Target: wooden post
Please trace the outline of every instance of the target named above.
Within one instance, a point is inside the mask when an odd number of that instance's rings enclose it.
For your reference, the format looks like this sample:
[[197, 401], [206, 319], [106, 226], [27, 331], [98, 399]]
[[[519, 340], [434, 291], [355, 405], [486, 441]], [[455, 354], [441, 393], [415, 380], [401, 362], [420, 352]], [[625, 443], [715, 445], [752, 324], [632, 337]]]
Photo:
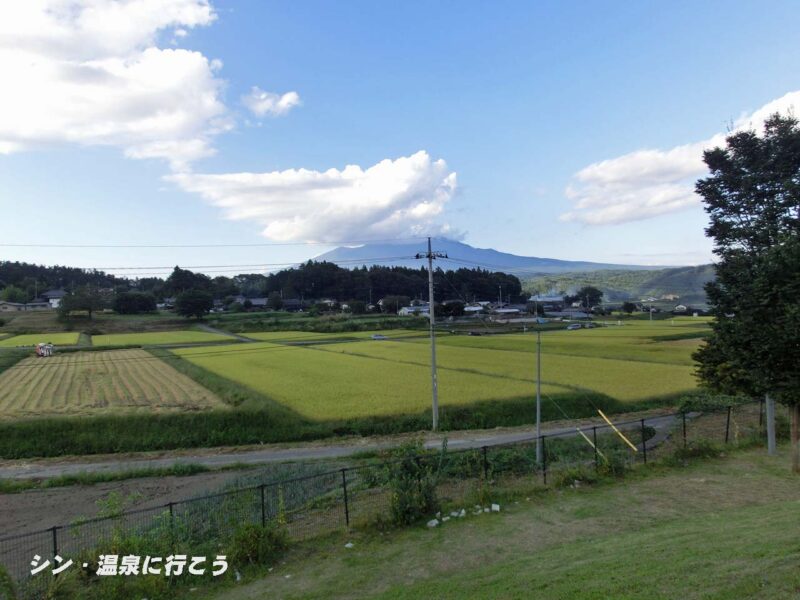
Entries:
[[726, 424], [725, 437], [725, 443], [726, 445], [729, 441], [730, 426], [731, 416], [732, 407], [728, 405], [727, 410]]
[[644, 464], [647, 464], [647, 452], [646, 441], [645, 420], [641, 418], [641, 430], [642, 448], [642, 452], [643, 460]]
[[349, 510], [349, 506], [347, 486], [346, 475], [346, 468], [342, 468], [341, 471], [343, 491], [345, 510], [346, 525], [348, 528], [350, 523]]

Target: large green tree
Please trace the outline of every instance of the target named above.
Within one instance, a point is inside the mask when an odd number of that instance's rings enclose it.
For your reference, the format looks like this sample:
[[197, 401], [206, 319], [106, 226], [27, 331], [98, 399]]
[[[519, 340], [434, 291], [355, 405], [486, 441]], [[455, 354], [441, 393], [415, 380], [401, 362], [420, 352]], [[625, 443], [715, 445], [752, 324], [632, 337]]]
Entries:
[[189, 318], [193, 317], [199, 319], [211, 311], [213, 307], [213, 297], [211, 293], [204, 290], [190, 289], [181, 293], [176, 297], [175, 310], [179, 315]]
[[110, 299], [107, 293], [91, 286], [82, 286], [64, 296], [61, 300], [58, 309], [59, 313], [62, 318], [68, 318], [75, 313], [86, 312], [91, 320], [94, 312], [99, 311], [106, 308], [109, 304]]
[[793, 470], [800, 473], [800, 447], [798, 443], [800, 420], [800, 129], [794, 117], [774, 115], [765, 124], [763, 136], [754, 131], [735, 132], [727, 138], [725, 147], [706, 151], [703, 157], [711, 175], [697, 182], [696, 190], [702, 197], [711, 222], [705, 233], [714, 240], [714, 251], [718, 258], [715, 280], [705, 288], [715, 317], [709, 341], [695, 354], [701, 379], [714, 390], [729, 394], [770, 395], [791, 407], [792, 421]]

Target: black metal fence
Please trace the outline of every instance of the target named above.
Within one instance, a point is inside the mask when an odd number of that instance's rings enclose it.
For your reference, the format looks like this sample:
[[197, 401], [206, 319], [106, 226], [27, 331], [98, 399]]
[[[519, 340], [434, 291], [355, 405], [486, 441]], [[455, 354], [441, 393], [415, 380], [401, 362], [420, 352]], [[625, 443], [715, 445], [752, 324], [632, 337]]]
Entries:
[[[56, 556], [94, 563], [101, 549], [118, 547], [122, 540], [137, 540], [142, 554], [171, 553], [175, 549], [206, 547], [219, 550], [241, 524], [266, 524], [280, 519], [291, 540], [297, 541], [390, 519], [392, 496], [389, 473], [393, 460], [386, 460], [164, 504], [154, 508], [128, 511], [0, 539], [0, 563], [23, 590], [33, 590], [47, 581], [31, 577], [31, 559], [36, 555], [52, 560]], [[518, 485], [558, 486], [578, 480], [593, 472], [620, 474], [636, 465], [676, 456], [676, 451], [698, 449], [710, 443], [721, 444], [762, 443], [765, 424], [763, 403], [757, 402], [698, 412], [676, 412], [608, 425], [604, 423], [571, 426], [540, 436], [507, 443], [457, 449], [454, 441], [446, 450], [425, 452], [416, 458], [435, 467], [437, 494], [446, 510], [474, 510], [476, 502], [489, 496], [494, 486], [512, 487]], [[541, 461], [537, 461], [537, 442], [541, 444]], [[779, 414], [780, 425], [785, 427], [786, 415]]]

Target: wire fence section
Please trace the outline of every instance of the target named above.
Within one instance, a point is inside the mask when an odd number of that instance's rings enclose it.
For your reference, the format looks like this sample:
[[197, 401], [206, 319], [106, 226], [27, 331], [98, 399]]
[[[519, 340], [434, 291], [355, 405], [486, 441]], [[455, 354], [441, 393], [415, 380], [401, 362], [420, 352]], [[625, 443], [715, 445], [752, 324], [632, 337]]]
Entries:
[[[105, 517], [82, 520], [44, 530], [0, 538], [0, 564], [24, 589], [34, 583], [31, 577], [31, 560], [35, 555], [52, 560], [57, 555], [79, 562], [94, 563], [101, 549], [115, 547], [116, 540], [139, 538], [143, 554], [170, 553], [176, 548], [205, 544], [219, 549], [242, 524], [268, 524], [280, 520], [292, 540], [297, 541], [390, 519], [392, 496], [390, 477], [392, 459], [381, 461], [169, 503], [155, 508], [123, 512]], [[513, 442], [426, 452], [416, 459], [435, 467], [437, 495], [445, 508], [472, 507], [479, 492], [484, 496], [493, 485], [538, 484], [552, 487], [579, 480], [587, 473], [621, 474], [634, 466], [674, 456], [709, 445], [733, 445], [763, 443], [765, 426], [764, 407], [761, 401], [699, 412], [678, 412], [611, 424], [577, 425], [550, 433]], [[778, 414], [779, 426], [788, 428], [785, 414]], [[542, 458], [537, 461], [537, 445]]]

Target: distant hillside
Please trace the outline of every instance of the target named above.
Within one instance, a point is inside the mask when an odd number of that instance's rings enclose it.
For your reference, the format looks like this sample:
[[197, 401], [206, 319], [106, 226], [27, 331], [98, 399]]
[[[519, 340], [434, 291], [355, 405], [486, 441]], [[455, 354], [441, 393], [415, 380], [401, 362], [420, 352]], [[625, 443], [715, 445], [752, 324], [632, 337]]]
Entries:
[[[453, 269], [461, 266], [482, 268], [492, 271], [502, 271], [514, 274], [521, 278], [526, 275], [575, 272], [592, 272], [600, 270], [647, 270], [653, 268], [645, 266], [613, 264], [563, 260], [549, 258], [521, 256], [490, 249], [475, 248], [467, 244], [443, 238], [435, 238], [433, 242], [433, 250], [447, 253], [448, 259], [440, 260], [439, 265], [444, 269]], [[417, 268], [423, 263], [413, 257], [417, 254], [425, 252], [427, 245], [423, 242], [413, 244], [403, 243], [372, 243], [354, 247], [340, 247], [318, 256], [313, 260], [343, 263], [353, 266], [387, 265]]]
[[706, 296], [703, 288], [704, 284], [714, 278], [714, 266], [709, 264], [695, 267], [681, 267], [651, 270], [608, 270], [589, 272], [576, 272], [528, 277], [523, 280], [523, 289], [529, 293], [544, 293], [552, 291], [570, 293], [585, 285], [592, 285], [603, 290], [605, 301], [620, 301], [650, 297], [660, 298], [665, 295], [675, 295], [680, 297], [679, 302], [689, 304], [705, 304]]

